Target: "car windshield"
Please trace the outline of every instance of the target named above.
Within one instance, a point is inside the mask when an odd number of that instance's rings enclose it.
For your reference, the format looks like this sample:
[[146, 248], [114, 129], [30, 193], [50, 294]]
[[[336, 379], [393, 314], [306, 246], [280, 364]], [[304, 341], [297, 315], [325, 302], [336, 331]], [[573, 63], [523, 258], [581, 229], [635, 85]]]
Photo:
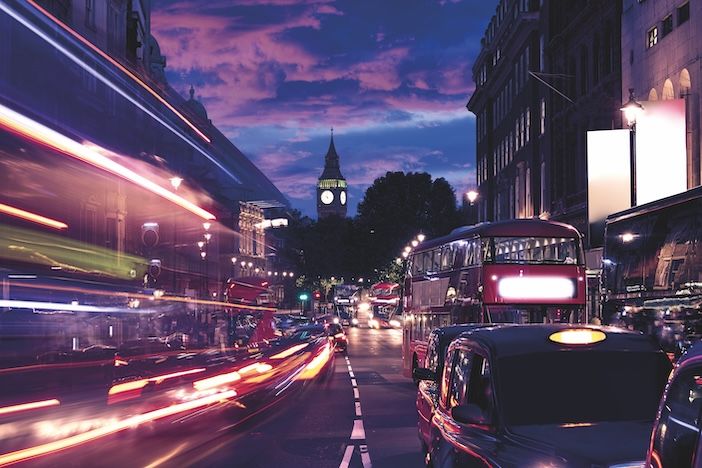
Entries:
[[660, 397], [671, 369], [671, 363], [663, 353], [643, 352], [627, 352], [574, 351], [560, 352], [536, 353], [505, 357], [498, 360], [497, 381], [500, 403], [507, 426], [546, 424], [591, 423], [609, 421], [650, 421], [654, 419]]
[[330, 324], [328, 327], [328, 333], [331, 334], [329, 335], [338, 333], [343, 332], [343, 329], [341, 325], [337, 324]]

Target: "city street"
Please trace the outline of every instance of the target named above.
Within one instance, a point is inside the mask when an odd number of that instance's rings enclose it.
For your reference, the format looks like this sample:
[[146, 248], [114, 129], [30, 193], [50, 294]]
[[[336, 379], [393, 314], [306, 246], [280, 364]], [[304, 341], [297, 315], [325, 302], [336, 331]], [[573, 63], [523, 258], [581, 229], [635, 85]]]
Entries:
[[204, 449], [200, 447], [172, 462], [176, 465], [263, 467], [273, 466], [308, 467], [367, 466], [384, 467], [399, 466], [411, 468], [423, 466], [417, 434], [415, 400], [416, 388], [411, 381], [401, 375], [401, 334], [399, 330], [374, 330], [363, 328], [348, 328], [349, 345], [348, 359], [351, 371], [344, 356], [337, 353], [333, 374], [299, 397], [295, 403], [280, 411], [258, 419], [224, 440], [214, 441]]

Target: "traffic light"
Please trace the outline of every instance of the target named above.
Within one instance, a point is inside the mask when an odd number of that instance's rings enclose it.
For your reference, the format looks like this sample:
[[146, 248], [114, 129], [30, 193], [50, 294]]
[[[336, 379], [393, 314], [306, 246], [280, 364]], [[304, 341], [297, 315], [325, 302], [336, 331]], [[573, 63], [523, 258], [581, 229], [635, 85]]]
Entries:
[[314, 291], [313, 296], [315, 300], [320, 300], [321, 298], [321, 292], [319, 291]]
[[305, 292], [299, 294], [299, 300], [301, 301], [305, 301], [309, 299], [309, 297], [307, 293]]

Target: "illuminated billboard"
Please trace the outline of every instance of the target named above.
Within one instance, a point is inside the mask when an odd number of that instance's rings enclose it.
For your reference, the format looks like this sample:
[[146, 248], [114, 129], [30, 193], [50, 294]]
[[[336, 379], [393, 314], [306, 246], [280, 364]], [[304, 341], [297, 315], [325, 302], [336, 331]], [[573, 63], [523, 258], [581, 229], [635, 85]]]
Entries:
[[631, 204], [630, 175], [630, 130], [617, 130], [587, 131], [588, 206], [589, 234], [589, 242], [591, 247], [602, 246], [605, 220], [608, 215], [629, 208]]
[[636, 126], [636, 170], [637, 204], [640, 205], [682, 192], [687, 190], [687, 163], [685, 113], [685, 101], [681, 99], [670, 100], [641, 102], [644, 108], [642, 113], [638, 116]]

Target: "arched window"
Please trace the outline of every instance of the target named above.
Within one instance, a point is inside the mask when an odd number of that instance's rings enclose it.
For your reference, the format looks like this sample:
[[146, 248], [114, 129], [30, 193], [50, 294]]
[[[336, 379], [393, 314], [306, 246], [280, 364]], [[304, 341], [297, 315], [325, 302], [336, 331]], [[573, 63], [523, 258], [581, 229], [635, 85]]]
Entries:
[[661, 99], [663, 100], [667, 100], [674, 99], [675, 95], [672, 82], [670, 79], [666, 79], [665, 83], [664, 83], [662, 95]]
[[649, 93], [648, 98], [649, 101], [656, 101], [658, 100], [658, 96], [657, 92], [655, 88], [652, 88]]
[[689, 71], [686, 68], [681, 71], [680, 76], [680, 95], [684, 95], [688, 94], [691, 88], [691, 79]]

